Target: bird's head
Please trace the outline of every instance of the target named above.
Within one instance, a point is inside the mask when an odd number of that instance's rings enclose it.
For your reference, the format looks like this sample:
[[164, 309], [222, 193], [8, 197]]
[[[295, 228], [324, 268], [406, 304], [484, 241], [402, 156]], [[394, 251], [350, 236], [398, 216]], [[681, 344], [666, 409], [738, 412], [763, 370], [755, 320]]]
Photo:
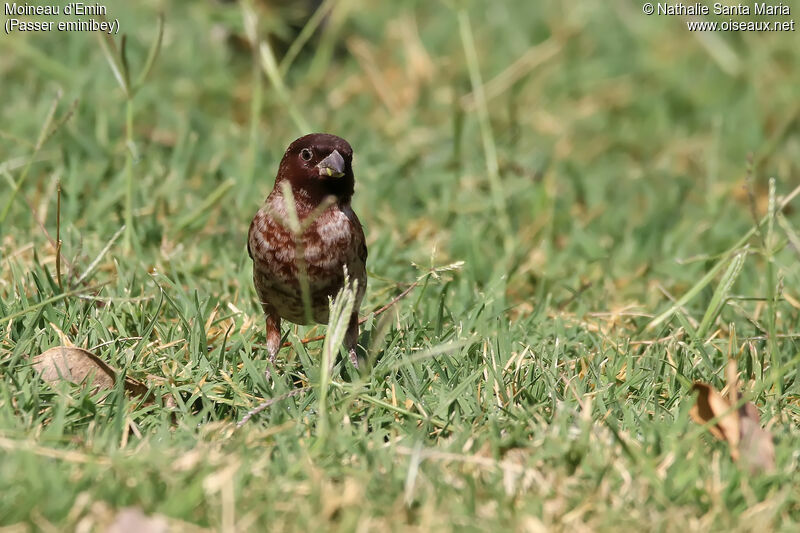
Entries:
[[294, 191], [304, 190], [314, 201], [321, 201], [325, 196], [333, 195], [339, 200], [350, 200], [354, 191], [354, 177], [352, 167], [353, 151], [348, 142], [337, 136], [324, 133], [312, 133], [296, 140], [289, 145], [281, 161], [276, 181], [276, 188], [282, 180], [288, 180]]

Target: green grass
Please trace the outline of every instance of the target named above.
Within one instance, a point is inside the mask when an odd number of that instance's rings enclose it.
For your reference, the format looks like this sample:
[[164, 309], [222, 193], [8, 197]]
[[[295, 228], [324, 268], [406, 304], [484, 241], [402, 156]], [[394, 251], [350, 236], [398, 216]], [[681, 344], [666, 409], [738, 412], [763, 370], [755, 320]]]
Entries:
[[[162, 50], [143, 84], [129, 101], [117, 82], [95, 34], [0, 35], [0, 210], [9, 207], [0, 227], [0, 524], [38, 530], [102, 529], [127, 505], [165, 516], [176, 529], [245, 530], [536, 530], [540, 529], [795, 530], [800, 522], [800, 381], [800, 197], [768, 216], [800, 183], [799, 34], [689, 33], [682, 18], [644, 16], [635, 2], [517, 2], [337, 2], [321, 33], [283, 64], [292, 35], [256, 47], [246, 45], [255, 32], [284, 31], [283, 12], [256, 8], [254, 24], [246, 31], [242, 5], [213, 2], [120, 2], [107, 5], [126, 35], [130, 79], [138, 79], [157, 34], [157, 10], [165, 9]], [[357, 153], [355, 209], [366, 226], [370, 278], [362, 314], [376, 310], [418, 278], [422, 282], [403, 301], [364, 325], [360, 342], [372, 364], [362, 377], [342, 358], [329, 376], [320, 369], [323, 342], [299, 343], [326, 328], [291, 327], [274, 388], [265, 383], [265, 334], [245, 245], [248, 223], [272, 185], [279, 158], [305, 125], [347, 137]], [[731, 460], [726, 446], [689, 420], [693, 379], [724, 386], [724, 366], [732, 344], [747, 394], [774, 435], [777, 469], [753, 476]], [[151, 401], [37, 379], [30, 358], [61, 343], [60, 334], [152, 388]], [[236, 423], [261, 402], [304, 386], [310, 390], [284, 398], [236, 429]], [[62, 281], [56, 276], [57, 181], [61, 180]], [[647, 325], [687, 294], [654, 328]]]

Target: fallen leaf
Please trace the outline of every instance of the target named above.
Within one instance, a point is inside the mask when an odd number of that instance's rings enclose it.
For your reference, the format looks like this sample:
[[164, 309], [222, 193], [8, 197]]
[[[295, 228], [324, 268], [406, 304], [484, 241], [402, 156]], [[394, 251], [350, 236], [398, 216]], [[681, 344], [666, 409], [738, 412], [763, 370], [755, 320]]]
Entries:
[[[81, 348], [66, 346], [59, 346], [47, 350], [34, 358], [33, 365], [43, 380], [51, 383], [64, 380], [74, 383], [83, 383], [90, 377], [96, 390], [109, 389], [113, 388], [116, 380], [116, 372], [108, 365], [93, 353]], [[145, 385], [129, 377], [125, 377], [125, 390], [130, 393], [139, 396], [146, 394], [148, 389]]]
[[734, 448], [738, 443], [740, 430], [738, 416], [736, 412], [725, 398], [710, 385], [696, 381], [693, 386], [693, 390], [698, 391], [697, 401], [690, 411], [690, 415], [698, 424], [707, 424], [716, 418], [716, 423], [709, 426], [709, 430], [716, 438], [726, 441]]
[[734, 408], [739, 403], [738, 384], [738, 375], [735, 360], [731, 359], [726, 369], [727, 387], [727, 398], [721, 394], [709, 384], [695, 382], [692, 389], [698, 391], [696, 403], [690, 411], [691, 419], [700, 424], [708, 424], [713, 420], [715, 424], [707, 426], [715, 437], [728, 443], [732, 459], [741, 463], [752, 473], [769, 472], [775, 469], [775, 460], [774, 447], [771, 434], [761, 427], [760, 416], [757, 407], [750, 402], [744, 403], [738, 410]]

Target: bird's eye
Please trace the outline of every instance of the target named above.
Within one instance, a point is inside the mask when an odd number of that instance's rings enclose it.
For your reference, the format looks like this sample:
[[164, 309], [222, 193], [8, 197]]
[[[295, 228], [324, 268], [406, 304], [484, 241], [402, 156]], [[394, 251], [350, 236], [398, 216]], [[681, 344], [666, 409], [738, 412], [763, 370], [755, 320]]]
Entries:
[[301, 158], [305, 161], [310, 161], [312, 158], [312, 154], [311, 150], [307, 148], [303, 148], [300, 153]]

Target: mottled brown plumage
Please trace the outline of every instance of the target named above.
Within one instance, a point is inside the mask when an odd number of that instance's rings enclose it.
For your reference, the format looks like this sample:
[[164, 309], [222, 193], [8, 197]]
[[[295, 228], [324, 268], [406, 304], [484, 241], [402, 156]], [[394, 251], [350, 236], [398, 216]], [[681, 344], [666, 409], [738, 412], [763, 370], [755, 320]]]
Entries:
[[[248, 252], [253, 261], [253, 280], [266, 318], [267, 344], [271, 363], [280, 348], [280, 330], [281, 318], [300, 324], [308, 323], [302, 297], [301, 274], [305, 268], [309, 288], [312, 322], [328, 323], [328, 298], [334, 296], [343, 287], [345, 266], [351, 280], [357, 280], [356, 300], [344, 342], [353, 364], [357, 365], [355, 346], [358, 335], [358, 312], [366, 287], [366, 266], [367, 250], [362, 227], [350, 204], [354, 189], [354, 178], [352, 168], [352, 148], [345, 140], [331, 134], [315, 133], [296, 139], [287, 149], [282, 159], [272, 191], [251, 222], [248, 238]], [[283, 182], [290, 184], [299, 221], [308, 225], [297, 243], [290, 228]]]

